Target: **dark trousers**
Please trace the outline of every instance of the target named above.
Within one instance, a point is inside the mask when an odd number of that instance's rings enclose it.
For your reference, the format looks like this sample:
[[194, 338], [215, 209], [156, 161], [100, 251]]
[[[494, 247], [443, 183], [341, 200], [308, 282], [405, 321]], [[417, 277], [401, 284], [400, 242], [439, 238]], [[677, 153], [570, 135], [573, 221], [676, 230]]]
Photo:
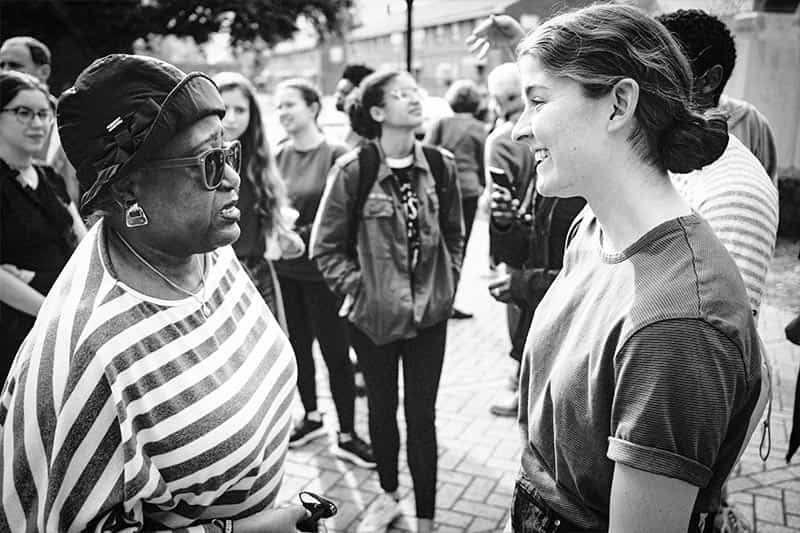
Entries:
[[323, 281], [305, 281], [279, 276], [289, 337], [296, 356], [298, 371], [298, 388], [303, 406], [306, 412], [316, 411], [317, 407], [317, 399], [315, 367], [312, 351], [312, 345], [314, 338], [318, 340], [323, 358], [328, 369], [331, 393], [337, 412], [340, 431], [344, 433], [351, 433], [354, 428], [354, 414], [355, 390], [352, 366], [349, 357], [349, 345], [346, 321], [338, 315], [338, 300]]
[[537, 491], [525, 477], [521, 476], [516, 482], [511, 503], [511, 524], [513, 533], [560, 533], [575, 530], [568, 522], [548, 507]]
[[393, 342], [385, 345], [377, 345], [351, 324], [350, 334], [367, 387], [370, 435], [382, 489], [393, 493], [398, 487], [398, 460], [400, 444], [397, 417], [399, 359], [403, 365], [404, 406], [407, 429], [407, 459], [414, 486], [417, 518], [433, 518], [437, 477], [437, 443], [435, 425], [435, 407], [445, 350], [447, 320], [419, 331], [417, 337]]
[[464, 222], [465, 232], [464, 244], [465, 250], [469, 240], [478, 206], [479, 196], [467, 198], [462, 198], [462, 214]]

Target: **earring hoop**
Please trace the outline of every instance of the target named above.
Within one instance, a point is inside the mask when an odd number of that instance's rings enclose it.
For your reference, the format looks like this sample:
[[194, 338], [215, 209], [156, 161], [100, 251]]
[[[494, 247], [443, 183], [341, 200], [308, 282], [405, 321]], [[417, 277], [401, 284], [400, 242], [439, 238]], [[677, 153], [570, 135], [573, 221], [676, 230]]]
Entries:
[[128, 228], [133, 228], [147, 225], [149, 221], [144, 211], [137, 201], [135, 202], [126, 209], [125, 218], [125, 223]]

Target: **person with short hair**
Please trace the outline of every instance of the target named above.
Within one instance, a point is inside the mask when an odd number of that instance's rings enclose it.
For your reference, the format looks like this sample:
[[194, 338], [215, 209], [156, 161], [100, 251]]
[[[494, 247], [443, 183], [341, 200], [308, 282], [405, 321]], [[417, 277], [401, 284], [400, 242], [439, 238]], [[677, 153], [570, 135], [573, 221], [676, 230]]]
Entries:
[[773, 184], [777, 185], [777, 155], [773, 132], [767, 119], [757, 108], [748, 102], [730, 97], [723, 92], [734, 68], [737, 54], [734, 38], [724, 22], [717, 17], [700, 9], [682, 9], [656, 17], [681, 44], [691, 66], [694, 79], [693, 101], [703, 110], [718, 108], [726, 114], [729, 131], [749, 149], [762, 164]]
[[75, 165], [83, 191], [81, 211], [101, 215], [63, 269], [44, 302], [35, 325], [21, 347], [3, 389], [0, 422], [0, 454], [6, 475], [0, 486], [0, 529], [12, 531], [159, 530], [297, 533], [296, 523], [311, 514], [298, 504], [276, 509], [289, 435], [296, 370], [291, 345], [229, 246], [240, 236], [238, 203], [240, 144], [223, 142], [224, 102], [211, 79], [198, 72], [187, 74], [167, 63], [145, 56], [114, 54], [96, 60], [83, 71], [58, 102], [58, 123], [66, 152]]
[[29, 36], [17, 36], [5, 40], [0, 48], [0, 71], [8, 70], [26, 73], [38, 79], [43, 83], [47, 83], [51, 73], [51, 53], [48, 47], [39, 40]]
[[[51, 53], [48, 47], [39, 40], [29, 36], [18, 36], [7, 39], [0, 47], [0, 71], [13, 71], [22, 72], [33, 76], [46, 85], [51, 74]], [[64, 180], [70, 200], [74, 203], [78, 204], [80, 193], [75, 171], [64, 153], [59, 137], [57, 125], [54, 125], [50, 130], [42, 146], [35, 156], [37, 163], [51, 166]], [[54, 106], [56, 101], [54, 97], [48, 92]]]
[[470, 80], [456, 80], [448, 89], [444, 97], [453, 111], [454, 116], [442, 118], [435, 122], [423, 142], [444, 148], [453, 153], [455, 157], [462, 200], [462, 211], [464, 215], [465, 233], [465, 247], [468, 242], [477, 209], [478, 199], [482, 193], [484, 184], [484, 151], [486, 132], [483, 124], [474, 116], [481, 102], [482, 96], [476, 84]]
[[666, 532], [703, 530], [720, 497], [720, 488], [736, 461], [761, 389], [761, 349], [747, 293], [735, 263], [706, 221], [698, 215], [672, 185], [668, 172], [685, 173], [716, 161], [728, 145], [727, 124], [719, 114], [700, 115], [690, 107], [693, 73], [680, 47], [664, 26], [637, 8], [623, 5], [596, 5], [553, 17], [530, 32], [516, 48], [527, 107], [512, 135], [529, 145], [537, 161], [537, 191], [545, 196], [582, 196], [589, 204], [572, 225], [561, 271], [536, 309], [526, 346], [520, 381], [520, 426], [524, 436], [522, 467], [512, 502], [511, 525], [514, 531], [593, 530]]
[[[348, 64], [345, 68], [340, 79], [337, 83], [334, 94], [336, 109], [348, 115], [348, 122], [349, 120], [348, 109], [350, 104], [358, 98], [358, 86], [365, 77], [373, 73], [374, 69], [362, 64]], [[349, 127], [344, 139], [345, 145], [349, 148], [356, 148], [365, 142], [365, 139], [356, 133], [351, 126]]]
[[524, 108], [517, 64], [507, 63], [497, 67], [489, 74], [488, 83], [491, 94], [506, 121], [492, 132], [487, 143], [487, 165], [495, 176], [506, 176], [508, 183], [491, 182], [492, 189], [489, 231], [490, 247], [493, 257], [506, 265], [506, 273], [489, 283], [489, 292], [496, 299], [507, 304], [511, 348], [510, 355], [515, 362], [515, 372], [512, 379], [512, 391], [498, 402], [490, 406], [490, 412], [497, 416], [516, 416], [518, 411], [518, 389], [519, 367], [528, 331], [536, 308], [561, 268], [567, 235], [573, 220], [585, 205], [583, 198], [545, 197], [537, 193], [535, 185], [536, 180], [535, 159], [528, 147], [512, 139], [511, 134]]
[[[482, 96], [478, 87], [472, 80], [463, 79], [454, 81], [448, 88], [444, 97], [455, 115], [438, 119], [426, 134], [423, 142], [444, 148], [454, 154], [461, 197], [465, 231], [465, 250], [468, 244], [478, 205], [485, 184], [484, 177], [484, 152], [487, 133], [483, 123], [475, 117], [482, 100]], [[460, 319], [472, 318], [473, 314], [454, 307], [453, 318]]]
[[359, 85], [364, 78], [374, 72], [374, 69], [362, 64], [348, 64], [345, 68], [340, 79], [337, 83], [334, 94], [336, 109], [342, 112], [346, 112], [345, 104], [347, 96], [351, 94]]
[[361, 81], [359, 98], [349, 109], [352, 125], [358, 133], [372, 141], [340, 158], [332, 170], [312, 230], [310, 253], [332, 290], [345, 299], [340, 312], [348, 317], [350, 337], [366, 381], [369, 407], [369, 427], [383, 493], [370, 503], [356, 531], [360, 533], [383, 533], [400, 514], [398, 475], [399, 431], [397, 422], [399, 365], [402, 361], [408, 464], [414, 487], [418, 533], [432, 532], [437, 482], [436, 400], [444, 357], [447, 328], [462, 260], [463, 248], [463, 225], [455, 165], [451, 155], [416, 142], [414, 131], [423, 123], [420, 89], [408, 73], [393, 70], [373, 74]]

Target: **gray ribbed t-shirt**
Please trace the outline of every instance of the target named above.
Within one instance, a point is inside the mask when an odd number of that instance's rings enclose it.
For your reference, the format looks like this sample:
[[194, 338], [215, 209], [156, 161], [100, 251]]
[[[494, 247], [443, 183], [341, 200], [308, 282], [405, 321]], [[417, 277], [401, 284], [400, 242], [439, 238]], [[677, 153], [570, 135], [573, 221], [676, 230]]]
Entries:
[[601, 228], [588, 207], [577, 219], [574, 237], [566, 250], [563, 269], [537, 309], [526, 345], [520, 385], [520, 422], [525, 440], [522, 459], [523, 473], [553, 509], [580, 528], [607, 531], [611, 486], [615, 461], [648, 472], [680, 479], [701, 488], [693, 512], [709, 512], [719, 499], [720, 488], [734, 464], [760, 390], [760, 351], [746, 291], [736, 266], [707, 223], [695, 214], [660, 224], [622, 252], [608, 255], [601, 248]]

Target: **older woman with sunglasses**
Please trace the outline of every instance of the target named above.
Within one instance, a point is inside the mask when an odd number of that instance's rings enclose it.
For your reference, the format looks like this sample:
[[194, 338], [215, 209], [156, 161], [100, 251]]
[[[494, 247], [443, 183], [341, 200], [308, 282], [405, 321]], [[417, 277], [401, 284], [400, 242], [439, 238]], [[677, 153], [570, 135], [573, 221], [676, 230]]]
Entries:
[[308, 512], [298, 505], [274, 510], [273, 504], [280, 487], [291, 422], [290, 406], [297, 375], [291, 346], [230, 247], [240, 234], [238, 201], [240, 148], [237, 142], [223, 145], [224, 104], [214, 83], [202, 73], [185, 74], [169, 64], [147, 57], [111, 54], [92, 63], [59, 100], [58, 121], [64, 148], [75, 168], [82, 187], [81, 210], [102, 215], [75, 252], [43, 303], [37, 322], [18, 354], [3, 392], [0, 420], [0, 451], [6, 475], [0, 486], [0, 530], [78, 530], [293, 531]]
[[34, 157], [41, 149], [54, 120], [54, 113], [45, 86], [29, 75], [13, 72], [2, 72], [0, 76], [0, 263], [0, 373], [0, 381], [5, 379], [18, 348], [32, 327], [42, 302], [73, 250], [77, 241], [86, 231], [74, 205], [70, 201], [64, 181], [51, 167], [34, 164]]

